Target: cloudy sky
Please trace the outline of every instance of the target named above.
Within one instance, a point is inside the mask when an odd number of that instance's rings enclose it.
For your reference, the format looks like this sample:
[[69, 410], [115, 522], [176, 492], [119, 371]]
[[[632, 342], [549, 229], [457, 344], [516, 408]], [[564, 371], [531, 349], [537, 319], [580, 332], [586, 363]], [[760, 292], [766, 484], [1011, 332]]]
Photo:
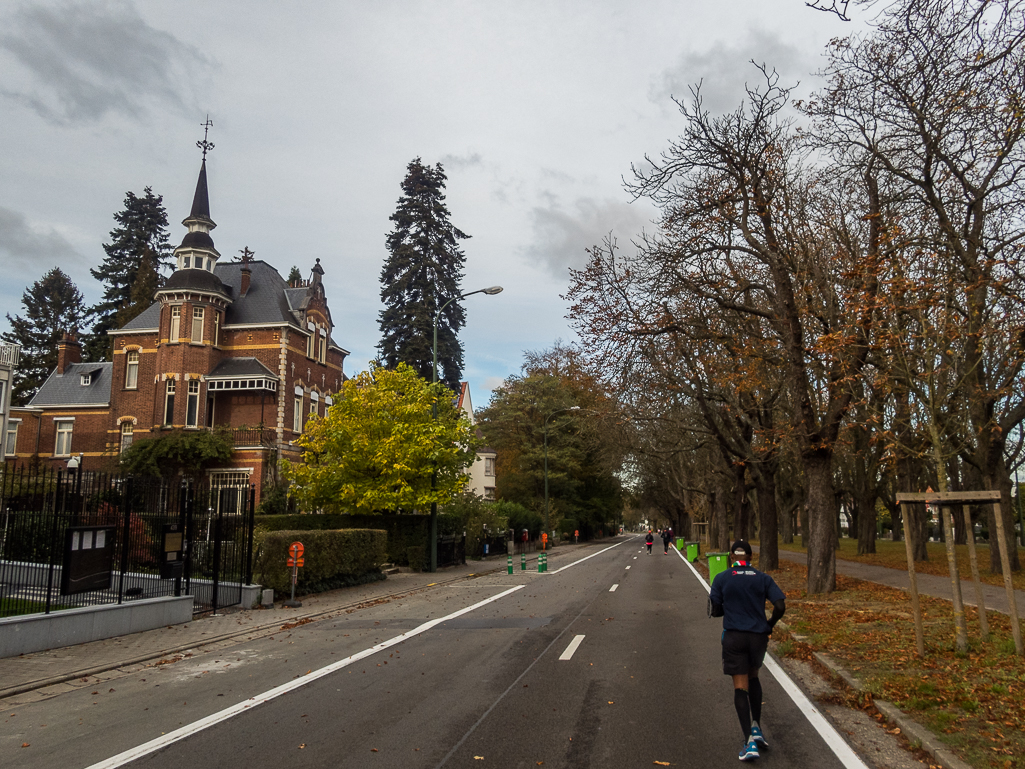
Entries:
[[645, 202], [632, 202], [622, 186], [632, 164], [661, 151], [682, 127], [672, 96], [682, 97], [700, 80], [710, 110], [733, 109], [757, 74], [750, 61], [765, 62], [805, 93], [813, 87], [826, 41], [853, 31], [852, 25], [793, 0], [588, 0], [495, 2], [392, 0], [368, 2], [34, 2], [0, 6], [0, 265], [0, 316], [22, 313], [21, 292], [55, 265], [69, 273], [91, 304], [101, 290], [91, 276], [128, 190], [141, 194], [146, 185], [165, 198], [173, 244], [180, 243], [198, 172], [200, 125], [208, 113], [213, 122], [209, 177], [215, 243], [225, 260], [246, 246], [285, 275], [294, 264], [306, 275], [320, 257], [339, 344], [351, 351], [346, 374], [365, 368], [378, 343], [379, 279], [390, 222], [407, 164], [415, 157], [443, 165], [449, 177], [448, 202], [454, 224], [469, 235], [464, 291], [500, 284], [505, 293], [467, 298], [467, 326], [461, 335], [475, 406], [485, 405], [493, 387], [520, 368], [523, 352], [574, 339], [565, 319], [568, 268], [585, 264], [587, 248], [613, 233], [623, 245], [650, 226], [655, 214]]

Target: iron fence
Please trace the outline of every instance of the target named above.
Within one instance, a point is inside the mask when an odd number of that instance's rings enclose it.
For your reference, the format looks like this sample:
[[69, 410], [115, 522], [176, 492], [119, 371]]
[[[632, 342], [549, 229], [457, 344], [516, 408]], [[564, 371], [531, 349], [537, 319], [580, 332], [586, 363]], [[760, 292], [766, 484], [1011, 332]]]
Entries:
[[191, 595], [196, 613], [240, 603], [243, 581], [251, 582], [253, 511], [253, 489], [249, 484], [199, 483], [96, 473], [6, 466], [0, 469], [0, 617], [111, 604], [153, 597]]

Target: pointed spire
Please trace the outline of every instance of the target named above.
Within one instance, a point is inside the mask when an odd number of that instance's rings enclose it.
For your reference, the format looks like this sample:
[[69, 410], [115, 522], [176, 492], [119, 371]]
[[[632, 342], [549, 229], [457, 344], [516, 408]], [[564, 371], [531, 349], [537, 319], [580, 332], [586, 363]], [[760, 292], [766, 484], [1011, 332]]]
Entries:
[[206, 165], [204, 157], [201, 167], [190, 215], [190, 218], [196, 218], [211, 219], [210, 212]]

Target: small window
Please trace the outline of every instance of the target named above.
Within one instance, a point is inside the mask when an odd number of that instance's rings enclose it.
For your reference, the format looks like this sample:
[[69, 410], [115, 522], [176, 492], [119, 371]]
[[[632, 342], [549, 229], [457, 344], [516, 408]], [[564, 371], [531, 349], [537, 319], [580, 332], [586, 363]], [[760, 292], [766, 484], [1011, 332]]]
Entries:
[[294, 400], [293, 425], [293, 432], [298, 433], [302, 431], [302, 417], [303, 415], [302, 410], [303, 400], [302, 396], [296, 396]]
[[191, 258], [190, 256], [186, 256], [184, 257], [183, 258], [183, 267], [187, 269], [191, 267]]
[[66, 421], [62, 420], [56, 422], [56, 431], [55, 456], [69, 456], [71, 452], [72, 436], [73, 432], [74, 422], [69, 420]]
[[195, 428], [198, 424], [198, 407], [200, 391], [200, 383], [197, 379], [188, 381], [186, 427]]
[[193, 313], [191, 331], [191, 342], [196, 343], [203, 343], [204, 308], [200, 307], [193, 307]]
[[136, 389], [138, 380], [139, 352], [135, 350], [131, 350], [126, 353], [126, 370], [125, 389]]
[[484, 499], [487, 500], [492, 501], [496, 500], [496, 487], [484, 487]]
[[168, 426], [173, 425], [175, 391], [177, 386], [174, 379], [166, 379], [165, 396], [164, 425]]
[[181, 310], [181, 305], [175, 305], [170, 308], [170, 328], [168, 342], [175, 343], [179, 342], [180, 332]]
[[318, 338], [319, 345], [318, 356], [319, 363], [326, 364], [326, 331], [322, 329]]
[[92, 374], [90, 373], [81, 375], [80, 381], [82, 386], [90, 386], [92, 382]]
[[317, 415], [318, 411], [318, 405], [317, 401], [311, 398], [310, 407], [310, 414]]
[[307, 337], [307, 347], [306, 356], [309, 358], [314, 358], [315, 352], [315, 332], [310, 332]]
[[220, 323], [221, 313], [215, 311], [214, 318], [214, 333], [213, 346], [219, 346], [220, 342]]
[[133, 438], [134, 426], [131, 421], [127, 421], [121, 424], [121, 439], [120, 450], [122, 453], [128, 449], [132, 444]]
[[16, 453], [19, 422], [8, 421], [5, 446], [5, 455], [10, 456], [14, 456]]
[[496, 473], [495, 472], [495, 464], [496, 460], [492, 457], [486, 457], [484, 461], [485, 461], [485, 466], [484, 470], [485, 476], [489, 476], [494, 477]]

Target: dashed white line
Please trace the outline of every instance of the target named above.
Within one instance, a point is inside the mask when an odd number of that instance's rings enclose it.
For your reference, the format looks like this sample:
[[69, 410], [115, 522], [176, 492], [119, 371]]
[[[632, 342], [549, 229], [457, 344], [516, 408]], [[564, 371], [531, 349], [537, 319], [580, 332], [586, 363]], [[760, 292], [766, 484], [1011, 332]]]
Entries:
[[629, 565], [628, 565], [624, 568], [627, 570], [628, 570], [632, 567]]
[[559, 658], [560, 661], [565, 661], [570, 660], [585, 637], [585, 635], [576, 635]]
[[614, 592], [617, 590], [618, 586], [618, 584], [614, 584], [610, 587], [609, 592]]

